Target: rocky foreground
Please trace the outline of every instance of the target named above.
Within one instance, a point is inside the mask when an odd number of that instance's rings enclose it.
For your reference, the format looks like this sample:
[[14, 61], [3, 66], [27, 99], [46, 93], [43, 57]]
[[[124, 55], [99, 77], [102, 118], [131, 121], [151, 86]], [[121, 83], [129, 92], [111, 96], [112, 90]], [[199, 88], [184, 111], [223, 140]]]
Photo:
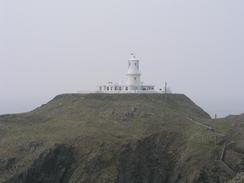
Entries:
[[230, 116], [226, 118], [213, 120], [209, 115], [184, 95], [176, 94], [123, 94], [119, 95], [97, 94], [67, 94], [58, 96], [48, 103], [28, 113], [0, 116], [0, 183], [192, 183], [243, 182], [244, 164], [244, 115], [236, 116]]

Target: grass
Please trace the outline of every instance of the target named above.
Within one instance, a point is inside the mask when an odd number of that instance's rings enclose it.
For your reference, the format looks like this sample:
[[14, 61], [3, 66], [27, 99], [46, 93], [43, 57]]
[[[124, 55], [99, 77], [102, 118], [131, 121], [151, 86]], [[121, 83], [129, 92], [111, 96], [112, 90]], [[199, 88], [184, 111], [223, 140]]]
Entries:
[[[208, 158], [217, 148], [211, 138], [205, 139], [204, 144], [201, 140], [201, 136], [206, 136], [210, 133], [202, 128], [191, 123], [187, 118], [206, 120], [211, 120], [209, 115], [187, 97], [181, 94], [123, 94], [119, 95], [101, 94], [66, 94], [55, 97], [53, 100], [29, 113], [14, 115], [0, 116], [0, 158], [16, 157], [18, 165], [24, 165], [15, 171], [19, 172], [28, 167], [33, 160], [39, 155], [42, 150], [52, 147], [56, 143], [66, 143], [73, 144], [77, 149], [78, 154], [85, 154], [93, 150], [94, 151], [102, 144], [106, 144], [113, 149], [119, 144], [125, 144], [132, 140], [138, 140], [157, 133], [165, 134], [174, 134], [179, 141], [177, 143], [183, 150], [181, 157], [186, 160], [193, 156], [195, 161], [190, 160], [192, 164], [198, 164]], [[42, 146], [34, 152], [26, 152], [20, 151], [22, 144], [27, 144], [32, 141], [37, 142], [42, 142]], [[227, 133], [230, 126], [228, 123], [219, 123], [215, 122], [211, 125], [223, 133]], [[10, 176], [9, 171], [0, 171], [0, 177]], [[108, 153], [103, 156], [109, 159], [112, 155]]]

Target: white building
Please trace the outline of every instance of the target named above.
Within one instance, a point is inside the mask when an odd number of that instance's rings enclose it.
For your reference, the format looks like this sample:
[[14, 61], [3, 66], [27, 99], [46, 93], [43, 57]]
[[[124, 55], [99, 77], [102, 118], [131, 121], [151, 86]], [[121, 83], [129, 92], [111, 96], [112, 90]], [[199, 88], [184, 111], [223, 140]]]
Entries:
[[107, 84], [101, 85], [98, 88], [98, 92], [101, 93], [157, 93], [155, 89], [155, 86], [151, 85], [143, 85], [143, 83], [141, 81], [141, 75], [139, 67], [139, 60], [133, 55], [135, 54], [131, 54], [132, 58], [128, 60], [128, 65], [127, 80], [125, 84], [120, 84], [109, 82]]

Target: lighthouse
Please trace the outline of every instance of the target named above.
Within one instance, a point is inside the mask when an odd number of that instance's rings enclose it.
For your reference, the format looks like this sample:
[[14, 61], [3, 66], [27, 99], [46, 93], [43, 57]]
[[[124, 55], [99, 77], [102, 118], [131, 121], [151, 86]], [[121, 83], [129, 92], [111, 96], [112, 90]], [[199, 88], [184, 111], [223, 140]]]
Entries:
[[141, 81], [141, 76], [139, 63], [139, 59], [136, 58], [134, 54], [131, 54], [131, 58], [128, 61], [128, 70], [126, 75], [127, 79], [125, 83], [123, 84], [108, 82], [107, 84], [99, 85], [98, 88], [98, 92], [101, 93], [157, 93], [154, 86], [152, 85], [143, 85], [143, 83]]
[[131, 54], [132, 57], [128, 60], [128, 65], [127, 80], [126, 85], [128, 86], [129, 90], [139, 90], [142, 88], [140, 87], [142, 83], [141, 82], [141, 78], [140, 80], [141, 75], [139, 67], [139, 60], [137, 59], [136, 58], [134, 54]]

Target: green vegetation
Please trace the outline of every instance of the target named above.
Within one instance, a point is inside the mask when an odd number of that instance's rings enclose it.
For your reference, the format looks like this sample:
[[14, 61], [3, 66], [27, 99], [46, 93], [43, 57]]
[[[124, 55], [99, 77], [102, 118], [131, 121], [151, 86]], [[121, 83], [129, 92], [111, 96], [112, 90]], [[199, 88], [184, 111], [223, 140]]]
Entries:
[[[169, 157], [164, 162], [169, 161], [170, 167], [168, 167], [169, 171], [165, 176], [168, 181], [175, 182], [179, 181], [186, 182], [200, 182], [208, 177], [208, 181], [213, 182], [219, 179], [224, 181], [232, 178], [226, 173], [218, 174], [214, 172], [216, 168], [215, 161], [218, 157], [225, 140], [232, 138], [238, 143], [232, 148], [240, 153], [234, 157], [237, 162], [235, 168], [238, 173], [238, 167], [240, 163], [243, 142], [239, 135], [235, 136], [234, 132], [238, 126], [238, 133], [243, 129], [244, 120], [239, 119], [238, 123], [233, 123], [236, 118], [226, 119], [212, 120], [209, 115], [184, 95], [180, 94], [118, 94], [114, 95], [106, 94], [64, 94], [56, 97], [48, 103], [28, 113], [0, 116], [0, 182], [4, 182], [12, 177], [20, 174], [30, 167], [35, 159], [37, 159], [41, 153], [47, 149], [53, 148], [55, 144], [62, 144], [71, 145], [74, 149], [74, 156], [75, 160], [73, 164], [72, 175], [67, 182], [120, 182], [116, 179], [120, 176], [120, 167], [122, 167], [120, 160], [123, 156], [125, 146], [133, 147], [133, 153], [137, 153], [137, 146], [140, 154], [147, 153], [150, 149], [146, 149], [142, 151], [139, 147], [141, 143], [146, 143], [142, 148], [146, 148], [148, 139], [152, 140], [153, 144], [152, 149], [156, 148], [155, 152], [162, 152]], [[202, 122], [213, 127], [216, 131], [212, 131], [192, 122], [189, 118]], [[96, 171], [89, 174], [90, 170], [89, 167], [97, 161], [98, 158], [104, 166], [100, 165], [95, 166]], [[166, 167], [159, 165], [158, 169], [167, 169]], [[208, 171], [201, 171], [207, 167], [209, 167]], [[130, 176], [126, 177], [133, 182]], [[159, 159], [164, 160], [159, 154]], [[14, 158], [13, 162], [9, 161]]]

